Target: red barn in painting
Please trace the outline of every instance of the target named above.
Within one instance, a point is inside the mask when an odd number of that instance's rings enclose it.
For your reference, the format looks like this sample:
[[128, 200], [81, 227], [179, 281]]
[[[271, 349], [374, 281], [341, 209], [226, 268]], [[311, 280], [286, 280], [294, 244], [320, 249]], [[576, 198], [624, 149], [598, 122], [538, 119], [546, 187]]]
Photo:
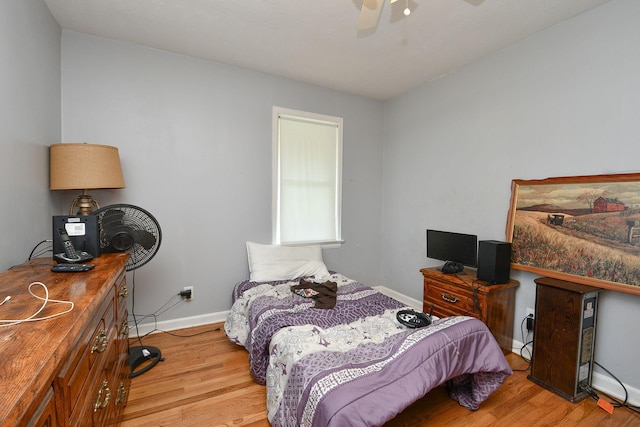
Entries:
[[623, 202], [617, 199], [608, 198], [600, 197], [594, 201], [593, 208], [593, 213], [613, 212], [620, 211], [627, 209]]

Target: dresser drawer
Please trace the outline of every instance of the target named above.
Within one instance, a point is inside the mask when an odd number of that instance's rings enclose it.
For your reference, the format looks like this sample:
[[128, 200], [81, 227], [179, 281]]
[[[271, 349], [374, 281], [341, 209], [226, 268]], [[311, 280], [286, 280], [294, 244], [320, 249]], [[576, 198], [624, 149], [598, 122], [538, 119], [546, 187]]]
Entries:
[[436, 282], [429, 281], [425, 281], [424, 298], [424, 310], [428, 312], [432, 303], [451, 314], [448, 315], [466, 315], [482, 317], [481, 304], [477, 293], [474, 295], [473, 289], [466, 289], [453, 286], [444, 285]]
[[26, 427], [50, 427], [56, 425], [56, 418], [54, 396], [53, 388], [49, 387], [43, 397], [36, 401], [38, 404], [36, 411], [32, 416]]
[[65, 396], [62, 418], [69, 421], [81, 417], [80, 413], [85, 412], [88, 396], [94, 394], [87, 388], [95, 382], [98, 375], [108, 361], [109, 353], [114, 351], [117, 328], [115, 322], [116, 318], [114, 292], [111, 291], [101, 305], [91, 323], [92, 327], [87, 328], [85, 333], [81, 337], [74, 350], [56, 378], [54, 385], [57, 392]]
[[439, 318], [443, 318], [447, 317], [458, 316], [461, 314], [457, 311], [453, 311], [434, 302], [435, 303], [427, 302], [426, 299], [423, 310], [425, 313], [429, 313]]
[[125, 271], [122, 272], [115, 281], [116, 295], [116, 310], [119, 312], [126, 309], [127, 299], [129, 292], [126, 282], [126, 278]]
[[[109, 351], [110, 357], [97, 377], [98, 381], [95, 383], [87, 394], [93, 396], [87, 401], [89, 407], [92, 408], [92, 417], [93, 425], [105, 425], [108, 419], [112, 419], [115, 413], [115, 405], [118, 383], [117, 369], [119, 360], [114, 351]], [[115, 342], [110, 344], [115, 347]]]

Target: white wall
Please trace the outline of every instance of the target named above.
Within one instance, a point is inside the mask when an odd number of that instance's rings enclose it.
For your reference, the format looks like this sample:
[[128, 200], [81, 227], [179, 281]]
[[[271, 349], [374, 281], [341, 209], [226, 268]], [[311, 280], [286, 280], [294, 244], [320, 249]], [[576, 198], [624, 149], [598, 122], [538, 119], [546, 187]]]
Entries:
[[[635, 0], [616, 0], [558, 25], [385, 104], [384, 184], [382, 270], [383, 283], [413, 298], [422, 298], [421, 267], [439, 265], [425, 256], [425, 228], [431, 228], [477, 234], [480, 240], [491, 239], [504, 240], [507, 213], [509, 208], [511, 180], [639, 171], [640, 99], [640, 3]], [[640, 373], [634, 360], [640, 352], [640, 330], [636, 326], [640, 297], [605, 291], [601, 299], [595, 359], [633, 388], [640, 389]], [[520, 323], [535, 300], [535, 275], [512, 270], [512, 277], [520, 281], [515, 309], [516, 325], [514, 337], [521, 340]]]
[[[129, 203], [145, 208], [157, 218], [162, 228], [163, 240], [157, 256], [135, 272], [135, 308], [137, 314], [151, 313], [187, 285], [195, 286], [194, 301], [177, 306], [158, 320], [165, 320], [225, 311], [231, 306], [231, 291], [235, 283], [248, 277], [245, 241], [271, 243], [271, 114], [273, 105], [344, 117], [343, 229], [346, 242], [341, 249], [324, 250], [327, 266], [368, 283], [379, 284], [382, 129], [383, 103], [238, 68], [120, 42], [62, 31], [62, 124], [63, 140], [113, 145], [119, 148], [126, 185], [124, 190], [94, 192], [100, 204]], [[66, 198], [68, 203], [75, 194], [69, 193]]]
[[[42, 0], [2, 0], [0, 4], [0, 113], [0, 234], [0, 271], [25, 261], [34, 247], [42, 240], [52, 238], [51, 218], [52, 212], [51, 206], [54, 199], [49, 190], [48, 159], [48, 145], [60, 141], [60, 29]], [[45, 249], [48, 245], [42, 245], [39, 249]]]

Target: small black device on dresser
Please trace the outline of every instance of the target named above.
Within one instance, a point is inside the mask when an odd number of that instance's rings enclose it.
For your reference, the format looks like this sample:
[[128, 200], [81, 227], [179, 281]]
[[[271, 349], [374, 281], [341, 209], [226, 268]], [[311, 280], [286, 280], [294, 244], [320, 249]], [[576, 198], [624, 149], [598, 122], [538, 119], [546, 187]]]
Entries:
[[478, 242], [478, 255], [477, 278], [491, 284], [501, 284], [508, 283], [510, 279], [511, 249], [511, 244], [507, 242], [503, 242], [494, 240], [486, 240]]
[[[101, 251], [99, 241], [98, 223], [96, 215], [76, 216], [57, 215], [52, 217], [53, 235], [53, 249], [54, 259], [59, 262], [72, 263], [84, 262], [101, 255]], [[73, 253], [67, 254], [70, 249], [69, 242], [76, 253], [74, 258]], [[80, 255], [80, 259], [76, 258]]]

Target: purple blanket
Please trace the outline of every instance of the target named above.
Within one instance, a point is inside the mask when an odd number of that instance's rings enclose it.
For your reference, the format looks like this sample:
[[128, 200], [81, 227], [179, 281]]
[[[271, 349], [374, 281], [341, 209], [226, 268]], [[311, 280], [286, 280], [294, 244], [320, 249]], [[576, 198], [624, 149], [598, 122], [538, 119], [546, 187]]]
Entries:
[[453, 398], [466, 408], [475, 410], [512, 372], [500, 348], [488, 328], [479, 320], [466, 317], [455, 317], [438, 320], [428, 327], [412, 330], [406, 329], [395, 320], [395, 313], [405, 305], [370, 288], [335, 274], [339, 284], [337, 303], [334, 309], [322, 310], [312, 308], [314, 302], [289, 292], [291, 283], [280, 282], [270, 285], [243, 282], [237, 285], [234, 294], [234, 306], [224, 328], [229, 338], [249, 349], [252, 376], [259, 383], [267, 383], [268, 416], [272, 425], [355, 426], [382, 425], [435, 387], [446, 383]]
[[[483, 323], [473, 318], [445, 318], [430, 327], [395, 335], [377, 348], [358, 348], [359, 355], [334, 353], [315, 353], [297, 362], [292, 369], [280, 408], [271, 420], [273, 425], [354, 426], [382, 425], [434, 388], [448, 381], [451, 396], [467, 409], [474, 410], [512, 373], [494, 338]], [[319, 373], [315, 366], [321, 361], [328, 366]]]

